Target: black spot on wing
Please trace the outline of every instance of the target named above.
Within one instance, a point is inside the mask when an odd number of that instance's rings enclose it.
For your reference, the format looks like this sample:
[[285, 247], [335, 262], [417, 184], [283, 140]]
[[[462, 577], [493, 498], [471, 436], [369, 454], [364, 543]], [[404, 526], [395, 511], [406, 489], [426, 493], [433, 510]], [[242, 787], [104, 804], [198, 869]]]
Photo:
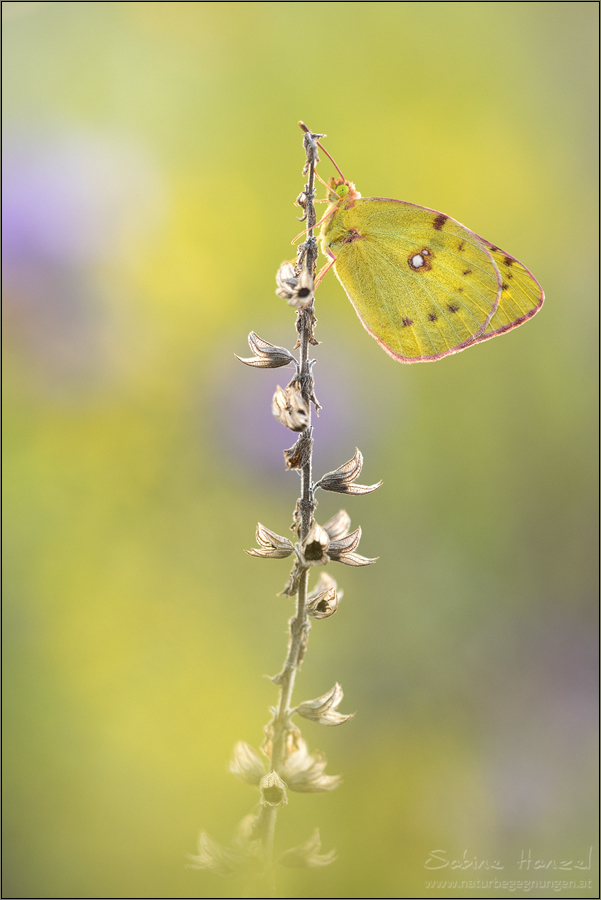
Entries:
[[433, 228], [436, 230], [441, 230], [449, 217], [443, 214], [438, 214], [433, 221]]
[[402, 322], [403, 326], [406, 327], [410, 326], [413, 324], [413, 320], [407, 317], [403, 317]]

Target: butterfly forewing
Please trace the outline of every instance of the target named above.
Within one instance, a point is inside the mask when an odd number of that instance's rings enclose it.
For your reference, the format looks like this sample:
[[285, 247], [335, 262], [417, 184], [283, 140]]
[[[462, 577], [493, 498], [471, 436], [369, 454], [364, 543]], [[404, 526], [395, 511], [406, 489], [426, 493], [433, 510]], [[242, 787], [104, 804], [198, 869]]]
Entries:
[[389, 354], [400, 361], [411, 362], [439, 359], [484, 338], [496, 314], [503, 282], [492, 252], [476, 235], [454, 220], [435, 211], [404, 202], [379, 198], [356, 199], [350, 209], [338, 208], [322, 228], [322, 249], [336, 257], [335, 271], [365, 327]]

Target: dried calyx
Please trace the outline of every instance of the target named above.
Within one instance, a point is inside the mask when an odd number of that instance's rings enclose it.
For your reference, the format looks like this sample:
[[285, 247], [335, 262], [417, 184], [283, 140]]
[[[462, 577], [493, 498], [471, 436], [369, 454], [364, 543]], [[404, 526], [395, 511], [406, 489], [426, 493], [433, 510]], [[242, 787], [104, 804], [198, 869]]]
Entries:
[[296, 361], [293, 355], [285, 348], [274, 345], [258, 336], [254, 331], [251, 331], [248, 337], [249, 345], [255, 356], [248, 358], [242, 358], [235, 354], [240, 361], [249, 366], [257, 368], [276, 368], [288, 365], [292, 363], [296, 365]]
[[346, 511], [342, 510], [322, 526], [314, 523], [306, 537], [296, 549], [302, 566], [325, 565], [331, 560], [353, 566], [361, 566], [370, 565], [376, 562], [377, 558], [366, 558], [354, 552], [358, 545], [361, 537], [361, 527], [348, 534], [350, 519]]
[[287, 538], [276, 533], [268, 529], [259, 522], [256, 531], [256, 537], [257, 541], [260, 545], [260, 549], [254, 548], [246, 552], [250, 555], [261, 558], [270, 558], [277, 559], [287, 557], [293, 553], [295, 548], [291, 541]]
[[332, 850], [325, 854], [320, 854], [321, 846], [321, 842], [319, 828], [316, 828], [310, 838], [302, 844], [287, 851], [279, 858], [279, 864], [289, 867], [295, 867], [316, 868], [328, 865], [336, 860], [336, 851]]
[[286, 299], [289, 305], [299, 309], [306, 307], [313, 299], [314, 286], [313, 277], [304, 265], [299, 274], [294, 264], [290, 262], [283, 262], [276, 275], [276, 281], [277, 287], [276, 294], [283, 299]]
[[287, 469], [291, 469], [301, 470], [310, 460], [313, 447], [312, 427], [309, 427], [302, 433], [292, 448], [284, 451], [284, 455]]
[[286, 793], [286, 786], [278, 774], [273, 770], [264, 775], [259, 784], [261, 792], [261, 802], [264, 806], [278, 808], [287, 804], [288, 800]]
[[314, 700], [306, 701], [300, 704], [295, 711], [303, 717], [319, 723], [320, 724], [332, 726], [342, 724], [352, 718], [354, 714], [347, 715], [343, 715], [335, 711], [343, 698], [343, 692], [341, 687], [337, 682], [332, 689]]
[[327, 572], [322, 572], [318, 581], [314, 589], [308, 594], [306, 607], [308, 615], [314, 618], [328, 618], [336, 612], [339, 602], [343, 595], [343, 591], [338, 591], [336, 582]]
[[314, 491], [318, 488], [328, 491], [346, 494], [365, 494], [374, 491], [381, 486], [382, 482], [370, 485], [366, 485], [354, 484], [355, 479], [360, 475], [363, 464], [363, 456], [357, 447], [354, 456], [348, 461], [337, 469], [326, 474], [314, 485]]
[[275, 418], [286, 427], [295, 432], [302, 432], [307, 428], [310, 422], [310, 412], [309, 405], [303, 396], [299, 377], [294, 377], [284, 390], [278, 385], [272, 401], [272, 412]]

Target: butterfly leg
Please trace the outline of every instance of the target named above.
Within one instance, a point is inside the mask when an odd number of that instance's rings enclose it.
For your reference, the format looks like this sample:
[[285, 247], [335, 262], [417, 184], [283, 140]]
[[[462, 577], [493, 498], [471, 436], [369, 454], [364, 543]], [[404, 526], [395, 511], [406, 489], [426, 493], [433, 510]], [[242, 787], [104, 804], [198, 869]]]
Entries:
[[[315, 229], [319, 228], [322, 224], [336, 212], [339, 204], [331, 207], [324, 215], [313, 227]], [[298, 234], [291, 242], [293, 245], [299, 238], [303, 237], [308, 233], [309, 229], [308, 228]]]
[[336, 256], [335, 258], [329, 249], [327, 253], [331, 256], [331, 260], [324, 266], [318, 274], [315, 281], [314, 290], [320, 284], [323, 278], [336, 261]]

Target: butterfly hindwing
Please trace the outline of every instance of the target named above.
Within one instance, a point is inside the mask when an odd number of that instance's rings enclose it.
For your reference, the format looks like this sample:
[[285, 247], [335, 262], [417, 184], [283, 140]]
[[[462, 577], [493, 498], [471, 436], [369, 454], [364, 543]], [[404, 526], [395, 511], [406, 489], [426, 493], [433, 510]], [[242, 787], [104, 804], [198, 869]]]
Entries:
[[536, 313], [544, 302], [544, 293], [539, 283], [529, 270], [515, 258], [484, 239], [479, 239], [490, 252], [501, 274], [501, 293], [498, 307], [479, 340], [485, 340], [512, 329], [521, 324]]

